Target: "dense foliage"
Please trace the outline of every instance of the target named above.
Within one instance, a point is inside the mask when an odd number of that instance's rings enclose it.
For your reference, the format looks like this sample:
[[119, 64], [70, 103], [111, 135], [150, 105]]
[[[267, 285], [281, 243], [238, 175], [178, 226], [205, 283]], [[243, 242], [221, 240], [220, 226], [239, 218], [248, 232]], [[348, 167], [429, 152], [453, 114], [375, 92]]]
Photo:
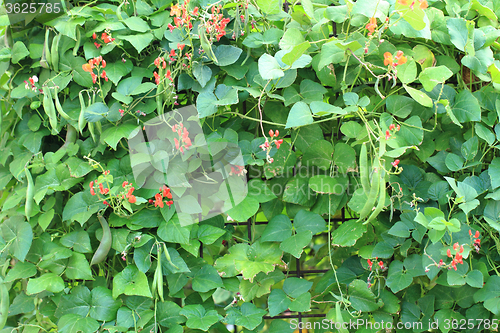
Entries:
[[[500, 137], [499, 1], [492, 0], [301, 0], [293, 3], [276, 0], [190, 1], [128, 0], [63, 3], [60, 15], [0, 15], [4, 46], [0, 51], [0, 126], [1, 249], [0, 318], [1, 332], [194, 332], [198, 331], [227, 332], [227, 323], [253, 332], [294, 332], [291, 320], [264, 319], [296, 312], [324, 313], [333, 326], [318, 325], [308, 331], [373, 332], [407, 322], [398, 332], [426, 332], [430, 327], [443, 332], [473, 332], [497, 330], [500, 313], [500, 157], [496, 156]], [[170, 182], [161, 183], [165, 163], [180, 170], [193, 170], [236, 144], [241, 149], [242, 160], [227, 170], [238, 179], [248, 178], [248, 194], [236, 207], [198, 223], [182, 224], [174, 200], [184, 192]], [[156, 118], [169, 130], [157, 137], [163, 144], [148, 145], [148, 152], [164, 164], [153, 164], [147, 177], [134, 173], [145, 160], [127, 143]], [[180, 119], [174, 109], [195, 105], [203, 132], [195, 136], [193, 118]], [[192, 195], [186, 205], [188, 214], [202, 214], [211, 204]], [[327, 273], [294, 277], [286, 271], [297, 270], [297, 257], [304, 269], [325, 269]], [[187, 159], [205, 151], [201, 141], [206, 140], [211, 156], [202, 162]], [[351, 326], [351, 322], [385, 323], [383, 327]], [[349, 219], [339, 224], [334, 221], [342, 208]], [[149, 177], [159, 181], [163, 186], [146, 187]], [[310, 327], [320, 319], [304, 319]], [[208, 183], [215, 175], [202, 173]]]

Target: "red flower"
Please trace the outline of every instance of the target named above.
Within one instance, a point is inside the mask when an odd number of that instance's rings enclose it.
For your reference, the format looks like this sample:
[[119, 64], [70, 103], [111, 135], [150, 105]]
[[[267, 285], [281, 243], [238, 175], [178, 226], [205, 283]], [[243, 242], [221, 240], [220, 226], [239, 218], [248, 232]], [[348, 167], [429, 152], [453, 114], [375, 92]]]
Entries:
[[391, 136], [390, 132], [388, 131], [390, 130], [386, 130], [386, 135], [385, 136], [386, 140], [389, 140]]
[[131, 203], [136, 203], [137, 200], [135, 196], [133, 195], [132, 195], [128, 197], [128, 201]]
[[127, 180], [126, 182], [125, 180], [122, 184], [122, 187], [125, 188], [128, 184]]
[[275, 140], [275, 144], [277, 149], [279, 149], [281, 144], [283, 143], [283, 139], [278, 139], [280, 140]]
[[389, 131], [390, 129], [391, 131], [395, 129], [395, 125], [393, 124], [392, 123], [389, 127]]
[[372, 266], [373, 264], [369, 258], [367, 261], [370, 271], [372, 270]]
[[407, 5], [407, 3], [408, 5], [407, 0], [399, 0], [396, 2], [402, 5]]
[[94, 67], [92, 59], [91, 61], [90, 59], [89, 63], [84, 64], [82, 65], [82, 69], [87, 72], [91, 73]]
[[169, 208], [173, 203], [173, 201], [171, 200], [169, 201], [165, 201], [165, 203]]
[[166, 78], [173, 82], [173, 78], [171, 76], [171, 71], [169, 70], [167, 70], [165, 76]]
[[396, 128], [396, 131], [399, 131], [400, 129], [400, 125], [398, 124]]
[[456, 251], [458, 250], [459, 246], [458, 242], [453, 245], [453, 250]]
[[390, 66], [388, 65], [392, 66], [393, 64], [393, 58], [391, 53], [389, 52], [385, 52], [384, 55], [384, 65], [386, 66]]
[[474, 237], [475, 238], [479, 238], [480, 235], [479, 231], [476, 231]]
[[198, 10], [199, 12], [199, 8], [197, 7], [195, 7], [192, 13], [192, 15], [196, 16], [199, 14]]
[[163, 200], [162, 199], [162, 195], [160, 193], [156, 193], [158, 194], [155, 194], [155, 207], [160, 206], [160, 208], [163, 208], [164, 206]]
[[185, 45], [186, 44], [178, 43], [177, 46], [177, 48], [181, 51], [184, 49]]
[[106, 66], [106, 61], [104, 60], [102, 60], [102, 68], [105, 68]]
[[103, 32], [101, 36], [101, 37], [106, 44], [111, 42], [115, 40], [116, 39], [112, 38], [104, 32]]
[[126, 195], [127, 199], [128, 197], [129, 199], [130, 195], [131, 197], [134, 190], [134, 187], [131, 187]]
[[171, 24], [169, 22], [168, 27], [170, 31], [170, 32], [174, 32], [172, 31], [176, 28]]
[[450, 249], [448, 249], [447, 252], [447, 256], [451, 258], [452, 257]]
[[97, 75], [93, 73], [91, 73], [92, 80], [94, 84], [96, 83], [97, 79]]
[[427, 0], [423, 0], [421, 1], [419, 0], [419, 5], [421, 9], [425, 9], [429, 7], [428, 6]]
[[393, 162], [391, 162], [391, 165], [396, 168], [397, 168], [398, 165], [400, 161], [401, 160], [397, 159]]
[[161, 80], [159, 75], [156, 71], [153, 73], [155, 78], [155, 82], [158, 86], [160, 84], [160, 80]]
[[274, 131], [271, 129], [269, 132], [269, 134], [271, 138], [274, 137]]
[[176, 50], [174, 49], [173, 48], [170, 52], [170, 57], [172, 57], [176, 56]]
[[96, 33], [94, 32], [92, 36], [93, 39], [95, 40], [97, 37]]
[[96, 194], [93, 187], [94, 187], [94, 181], [91, 181], [89, 185], [90, 185], [90, 192], [93, 197], [95, 194]]
[[102, 45], [96, 42], [94, 42], [94, 44], [98, 50], [101, 46]]
[[379, 265], [382, 270], [384, 269], [384, 265], [383, 261], [379, 261], [378, 265]]
[[371, 33], [373, 33], [375, 30], [377, 26], [377, 21], [375, 17], [371, 17], [369, 22], [366, 26], [366, 29]]
[[397, 65], [401, 65], [407, 62], [407, 58], [404, 55], [403, 51], [398, 51], [395, 57], [395, 58], [397, 61]]
[[109, 203], [105, 200], [104, 199], [103, 204], [104, 204], [108, 206], [109, 206]]
[[175, 139], [174, 137], [174, 141], [176, 149], [179, 149], [179, 142], [176, 137]]

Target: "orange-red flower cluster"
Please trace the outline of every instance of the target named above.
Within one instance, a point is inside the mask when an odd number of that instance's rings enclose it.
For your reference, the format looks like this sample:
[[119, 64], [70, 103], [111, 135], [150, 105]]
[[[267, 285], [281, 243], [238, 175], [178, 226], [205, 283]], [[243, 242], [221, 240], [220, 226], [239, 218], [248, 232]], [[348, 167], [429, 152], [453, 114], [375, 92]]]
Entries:
[[[104, 69], [106, 66], [106, 61], [102, 59], [102, 56], [99, 56], [92, 59], [90, 59], [88, 63], [82, 65], [82, 69], [85, 71], [90, 73], [94, 84], [96, 83], [98, 76], [105, 79], [105, 81], [108, 81], [108, 78]], [[96, 75], [93, 70], [95, 67], [97, 71]], [[102, 72], [100, 72], [100, 71], [102, 68]]]
[[[169, 208], [173, 203], [171, 191], [167, 186], [163, 185], [159, 190], [159, 193], [155, 194], [155, 198], [154, 202], [156, 208], [157, 207], [163, 208], [165, 203]], [[164, 198], [171, 199], [164, 202], [163, 199]], [[148, 202], [152, 203], [152, 199]]]
[[189, 137], [189, 133], [186, 127], [181, 123], [177, 124], [172, 127], [172, 131], [178, 134], [179, 138], [180, 139], [174, 138], [175, 148], [184, 154], [184, 150], [188, 150], [192, 145], [191, 139]]
[[[393, 59], [393, 55], [389, 52], [385, 52], [384, 55], [384, 65], [387, 66], [394, 66], [401, 65], [407, 62], [407, 58], [404, 56], [404, 52], [399, 50], [394, 58]], [[396, 63], [394, 63], [394, 60], [396, 60]]]
[[463, 264], [463, 258], [462, 254], [464, 250], [463, 245], [459, 245], [458, 242], [453, 245], [453, 249], [455, 252], [455, 256], [453, 257], [453, 256], [450, 249], [447, 250], [447, 256], [451, 258], [453, 258], [451, 264], [451, 266], [449, 269], [453, 268], [456, 272], [457, 268], [456, 265], [459, 264]]
[[220, 13], [222, 8], [222, 4], [216, 7], [214, 5], [211, 9], [211, 15], [209, 19], [206, 24], [206, 30], [208, 34], [214, 33], [218, 42], [222, 36], [223, 37], [226, 33], [225, 29], [230, 20], [229, 18], [224, 18], [222, 13]]
[[[479, 231], [476, 231], [474, 235], [474, 239], [473, 246], [478, 254], [481, 246], [481, 239], [479, 238], [480, 234]], [[473, 231], [469, 230], [469, 235], [472, 236], [472, 232]]]
[[243, 176], [246, 172], [245, 167], [243, 166], [235, 165], [231, 165], [231, 170], [229, 174], [231, 175], [235, 174], [233, 175]]
[[105, 195], [109, 193], [109, 189], [108, 188], [104, 188], [102, 183], [99, 183], [99, 184], [95, 181], [91, 181], [89, 185], [90, 189], [90, 192], [92, 196], [96, 195], [95, 188], [95, 186], [98, 186], [100, 194]]
[[192, 25], [191, 21], [193, 16], [199, 16], [199, 10], [196, 6], [193, 11], [190, 13], [187, 8], [188, 4], [189, 4], [190, 0], [185, 0], [184, 3], [179, 6], [178, 4], [171, 6], [170, 11], [170, 16], [174, 16], [174, 23], [175, 27], [169, 23], [168, 26], [171, 32], [177, 27], [178, 28], [184, 26], [188, 28], [188, 29], [192, 29]]
[[369, 22], [366, 26], [366, 28], [369, 32], [369, 34], [367, 35], [371, 36], [377, 27], [377, 21], [375, 17], [371, 17]]
[[[101, 37], [102, 41], [106, 44], [111, 42], [115, 40], [115, 38], [111, 38], [111, 37], [108, 33], [104, 32], [101, 35]], [[98, 38], [96, 33], [94, 32], [92, 36], [93, 40], [97, 40]], [[95, 41], [94, 44], [97, 47], [95, 48], [99, 48], [103, 45]]]
[[[428, 6], [427, 0], [418, 0], [419, 6], [421, 9], [425, 9], [429, 7]], [[408, 0], [398, 0], [397, 3], [401, 5], [407, 6], [408, 4]], [[410, 9], [413, 10], [416, 3], [416, 1], [412, 1], [410, 5], [409, 6]]]

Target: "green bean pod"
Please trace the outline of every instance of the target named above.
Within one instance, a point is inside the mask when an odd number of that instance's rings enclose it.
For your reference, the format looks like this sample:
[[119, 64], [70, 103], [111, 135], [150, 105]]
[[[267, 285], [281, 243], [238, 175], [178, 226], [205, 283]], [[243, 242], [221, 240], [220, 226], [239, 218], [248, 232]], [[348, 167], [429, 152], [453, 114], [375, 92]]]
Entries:
[[363, 224], [367, 224], [369, 223], [379, 215], [385, 205], [386, 193], [386, 187], [385, 172], [382, 168], [380, 173], [384, 174], [380, 183], [380, 192], [378, 200], [378, 203], [375, 209], [369, 217]]
[[158, 261], [157, 266], [155, 272], [155, 274], [158, 274], [157, 281], [158, 294], [162, 302], [164, 302], [163, 283], [163, 277], [161, 259], [161, 249], [162, 248], [158, 247]]
[[24, 169], [26, 175], [27, 181], [26, 199], [25, 206], [25, 214], [28, 221], [30, 220], [30, 217], [33, 210], [34, 202], [34, 193], [35, 189], [32, 176], [28, 168]]
[[47, 63], [49, 67], [52, 67], [52, 63], [53, 64], [50, 50], [49, 45], [50, 33], [50, 29], [47, 28], [45, 33], [45, 37], [44, 48], [45, 56]]
[[88, 128], [90, 132], [92, 138], [94, 142], [97, 142], [95, 136], [95, 132], [94, 123], [90, 122], [88, 124]]
[[176, 269], [179, 270], [179, 269], [172, 261], [167, 248], [165, 244], [163, 242], [163, 247], [167, 261]]
[[368, 164], [367, 151], [367, 147], [366, 143], [363, 143], [361, 147], [360, 156], [360, 167], [359, 165], [360, 178], [361, 184], [365, 193], [369, 193], [370, 191], [369, 177]]
[[43, 102], [43, 107], [49, 119], [50, 124], [52, 128], [55, 133], [58, 133], [57, 126], [58, 125], [54, 102], [52, 99], [50, 91], [48, 87], [44, 85], [43, 90], [43, 95], [44, 93]]
[[[360, 215], [358, 222], [367, 217], [372, 210], [377, 198], [379, 190], [380, 174], [380, 168], [375, 168], [374, 166], [374, 172], [372, 178], [372, 183], [370, 191], [368, 195], [367, 200], [365, 204], [359, 213]], [[375, 164], [378, 166], [378, 163]]]
[[79, 49], [81, 41], [81, 34], [80, 30], [77, 25], [76, 30], [76, 34], [77, 40], [76, 38], [76, 43], [73, 49], [73, 56], [77, 56], [77, 53]]
[[2, 279], [0, 282], [0, 330], [4, 328], [8, 317], [9, 305], [9, 292], [5, 284]]
[[80, 134], [83, 134], [83, 129], [84, 129], [87, 122], [84, 116], [86, 108], [85, 101], [84, 103], [84, 98], [82, 94], [82, 92], [80, 92], [79, 95], [79, 99], [81, 107], [81, 110], [78, 121], [78, 127]]
[[95, 253], [91, 261], [91, 265], [97, 264], [101, 262], [105, 259], [109, 252], [111, 248], [112, 242], [112, 237], [110, 229], [108, 224], [106, 220], [102, 215], [98, 215], [98, 219], [101, 225], [103, 232], [100, 244]]
[[51, 48], [52, 66], [55, 72], [58, 72], [59, 58], [59, 43], [62, 35], [61, 34], [57, 34], [54, 38], [52, 42]]
[[69, 122], [71, 120], [72, 120], [69, 116], [63, 109], [60, 103], [60, 101], [58, 95], [57, 88], [55, 88], [54, 91], [55, 97], [54, 95], [55, 103], [55, 107], [58, 112], [61, 116], [61, 117]]

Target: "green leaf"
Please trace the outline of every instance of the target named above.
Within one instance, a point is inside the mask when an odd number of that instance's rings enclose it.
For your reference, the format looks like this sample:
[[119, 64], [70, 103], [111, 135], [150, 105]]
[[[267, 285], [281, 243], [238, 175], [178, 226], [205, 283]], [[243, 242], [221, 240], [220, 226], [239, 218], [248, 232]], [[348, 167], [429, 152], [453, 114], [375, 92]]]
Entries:
[[191, 228], [192, 230], [192, 225], [182, 226], [181, 225], [178, 217], [176, 213], [171, 219], [166, 222], [164, 221], [160, 222], [160, 225], [157, 232], [159, 237], [163, 240], [167, 242], [177, 243], [184, 244], [189, 244], [190, 234]]
[[280, 244], [280, 248], [284, 251], [291, 254], [299, 260], [303, 251], [304, 247], [308, 245], [312, 239], [312, 232], [307, 230], [289, 237]]
[[119, 38], [123, 39], [129, 42], [136, 49], [138, 53], [142, 52], [142, 50], [148, 46], [154, 38], [153, 34], [149, 33], [142, 33], [144, 34], [139, 34], [124, 36], [119, 36]]
[[123, 138], [127, 138], [137, 126], [131, 123], [124, 123], [117, 126], [112, 126], [105, 130], [102, 135], [102, 139], [111, 147], [115, 150], [119, 141]]
[[417, 70], [416, 62], [414, 60], [410, 60], [403, 65], [399, 65], [397, 73], [399, 80], [405, 84], [408, 84], [416, 80]]
[[214, 51], [215, 56], [217, 60], [217, 62], [216, 62], [218, 66], [228, 66], [236, 62], [240, 56], [243, 50], [239, 48], [231, 45], [219, 45]]
[[297, 233], [305, 232], [306, 231], [310, 231], [315, 234], [326, 231], [326, 223], [324, 219], [319, 215], [315, 213], [304, 210], [300, 210], [295, 216], [293, 225]]
[[464, 165], [464, 160], [459, 156], [455, 154], [451, 153], [447, 155], [445, 161], [447, 167], [452, 171], [458, 171], [462, 169]]
[[440, 66], [436, 67], [429, 67], [424, 69], [419, 75], [419, 80], [422, 84], [425, 90], [429, 92], [433, 90], [435, 86], [439, 83], [443, 83], [453, 75], [453, 72], [449, 70], [446, 66]]
[[312, 101], [310, 105], [311, 110], [313, 114], [318, 116], [322, 116], [330, 114], [344, 114], [348, 113], [348, 109], [343, 109], [339, 107], [323, 102], [317, 101]]
[[291, 50], [282, 57], [282, 61], [286, 64], [293, 67], [294, 63], [301, 58], [305, 51], [310, 47], [310, 42], [306, 41], [294, 46]]
[[482, 124], [478, 122], [479, 123], [475, 123], [475, 129], [477, 136], [486, 141], [489, 145], [493, 145], [495, 141], [495, 135], [490, 129], [486, 127]]
[[142, 78], [138, 76], [133, 76], [120, 81], [120, 82], [117, 87], [117, 92], [125, 96], [131, 95], [135, 88], [141, 84], [142, 80]]
[[310, 189], [316, 192], [323, 194], [332, 194], [339, 195], [343, 194], [347, 190], [347, 186], [348, 178], [344, 177], [335, 177], [335, 178], [325, 175], [317, 175], [309, 178], [309, 185]]
[[483, 274], [478, 270], [473, 270], [469, 272], [466, 277], [466, 283], [472, 287], [477, 288], [482, 288], [483, 286]]
[[334, 151], [333, 147], [331, 143], [325, 140], [319, 140], [312, 143], [304, 153], [303, 158], [305, 162], [307, 167], [316, 167], [322, 170], [328, 170], [332, 161], [332, 156]]
[[80, 315], [74, 314], [67, 314], [60, 318], [58, 322], [58, 330], [62, 333], [70, 333], [79, 332], [88, 333], [92, 333], [97, 331], [99, 327], [99, 323], [95, 319], [88, 317], [84, 317]]
[[[146, 32], [146, 31], [150, 30], [150, 28], [146, 21], [145, 21], [139, 17], [135, 16], [131, 16], [123, 21], [127, 26], [129, 28], [134, 31], [141, 32]], [[138, 52], [140, 52], [139, 49]]]
[[260, 206], [258, 201], [254, 197], [247, 196], [238, 204], [234, 207], [227, 211], [226, 212], [230, 217], [237, 221], [242, 222], [246, 221], [252, 216], [256, 214]]
[[293, 50], [295, 46], [299, 45], [305, 42], [305, 40], [300, 30], [294, 27], [293, 27], [286, 29], [286, 30], [282, 38], [279, 43], [279, 45], [282, 50], [292, 51]]
[[478, 101], [474, 95], [468, 90], [462, 90], [456, 97], [454, 107], [453, 105], [452, 110], [456, 117], [459, 122], [464, 123], [464, 122], [477, 121], [477, 122], [481, 121], [481, 109]]
[[311, 294], [308, 292], [305, 293], [299, 296], [291, 303], [289, 307], [290, 311], [305, 312], [310, 311], [311, 301]]
[[282, 289], [273, 289], [270, 294], [268, 298], [268, 302], [269, 316], [273, 317], [279, 314], [288, 309], [289, 305], [290, 305], [291, 301]]
[[285, 128], [298, 127], [308, 125], [313, 123], [313, 119], [311, 111], [309, 107], [306, 103], [302, 102], [297, 102], [292, 107], [288, 116], [286, 126]]
[[342, 142], [338, 142], [335, 146], [334, 152], [333, 159], [338, 167], [341, 174], [347, 174], [347, 172], [353, 171], [356, 167], [356, 152], [351, 146], [347, 144]]
[[286, 239], [291, 236], [292, 232], [292, 225], [288, 216], [280, 214], [274, 217], [270, 220], [265, 229], [262, 235], [260, 240], [263, 242], [280, 242]]
[[9, 270], [6, 276], [5, 277], [4, 282], [9, 282], [13, 281], [17, 279], [21, 279], [28, 278], [34, 276], [37, 272], [36, 266], [31, 263], [27, 262], [17, 262], [13, 268]]
[[74, 252], [70, 258], [65, 272], [66, 275], [69, 279], [74, 280], [80, 279], [85, 280], [93, 280], [92, 273], [90, 269], [90, 266], [84, 254]]
[[258, 308], [254, 304], [249, 302], [246, 302], [241, 305], [240, 312], [241, 310], [241, 316], [236, 317], [235, 323], [236, 325], [245, 327], [249, 330], [254, 330], [262, 321], [262, 317], [266, 314], [265, 310]]
[[93, 288], [91, 292], [91, 306], [90, 310], [89, 315], [93, 318], [100, 321], [111, 321], [116, 318], [116, 314], [122, 303], [118, 300], [113, 299], [111, 290], [108, 289], [102, 286], [98, 286]]
[[198, 292], [207, 292], [213, 289], [218, 288], [223, 286], [222, 280], [217, 271], [213, 266], [209, 265], [204, 265], [195, 275], [193, 279], [192, 285], [193, 289]]
[[403, 262], [396, 260], [391, 262], [388, 273], [387, 281], [387, 285], [394, 294], [408, 287], [413, 281], [413, 277], [405, 272], [403, 270]]
[[139, 271], [135, 265], [129, 265], [119, 273], [113, 277], [113, 298], [117, 298], [121, 294], [129, 295], [129, 296], [133, 295], [149, 297], [152, 297], [149, 287], [148, 281], [146, 276], [143, 272]]
[[109, 109], [106, 105], [100, 102], [98, 102], [93, 104], [86, 108], [84, 115], [85, 119], [89, 122], [97, 122], [103, 119], [107, 116]]
[[23, 42], [19, 41], [18, 41], [13, 45], [12, 52], [12, 63], [19, 63], [19, 61], [30, 55], [30, 53]]
[[361, 280], [356, 279], [349, 284], [349, 290], [348, 288], [349, 296], [349, 300], [354, 309], [360, 311], [367, 312], [376, 310], [381, 307], [384, 303], [380, 300], [375, 302], [375, 296], [372, 292], [368, 287], [366, 282]]
[[462, 18], [449, 18], [446, 22], [451, 39], [451, 42], [461, 51], [465, 51], [465, 45], [467, 44], [468, 32], [466, 24], [466, 20]]
[[46, 273], [37, 278], [29, 278], [26, 293], [28, 295], [36, 294], [43, 291], [47, 291], [55, 293], [61, 292], [65, 286], [63, 279], [59, 276], [53, 273]]
[[202, 64], [196, 61], [193, 65], [193, 74], [198, 82], [202, 88], [205, 87], [208, 82], [212, 76], [212, 71], [209, 67]]
[[[332, 244], [334, 244], [342, 247], [351, 246], [355, 245], [356, 241], [363, 236], [363, 235], [367, 230], [367, 226], [357, 222], [357, 220], [351, 220], [341, 224], [338, 228], [333, 231], [332, 236]], [[362, 188], [355, 191], [357, 192], [360, 190], [362, 192]]]
[[240, 247], [229, 255], [227, 255], [226, 261], [232, 262], [235, 269], [243, 275], [243, 278], [248, 279], [252, 283], [254, 278], [259, 272], [269, 273], [274, 271], [276, 265], [283, 265], [281, 258], [283, 253], [279, 248], [279, 244], [266, 242], [265, 244], [258, 241], [250, 246], [247, 245]]
[[464, 143], [462, 144], [461, 149], [461, 153], [465, 160], [468, 161], [473, 160], [476, 155], [477, 155], [478, 149], [478, 142], [479, 144], [478, 137], [474, 136], [468, 140]]
[[429, 96], [422, 92], [406, 85], [404, 85], [405, 90], [406, 90], [415, 101], [422, 105], [426, 107], [432, 107], [433, 105], [432, 99]]
[[406, 118], [412, 111], [414, 107], [414, 102], [411, 98], [404, 96], [395, 94], [389, 96], [385, 99], [387, 111], [388, 111], [395, 116], [402, 118]]
[[499, 157], [495, 157], [491, 162], [488, 168], [488, 173], [490, 177], [492, 190], [493, 189], [495, 189], [500, 186], [500, 159]]
[[287, 295], [291, 297], [296, 298], [305, 293], [309, 291], [313, 284], [313, 282], [300, 278], [294, 277], [290, 277], [285, 280], [283, 284], [283, 290]]
[[13, 217], [13, 218], [8, 219], [0, 225], [0, 228], [3, 240], [7, 243], [10, 243], [9, 249], [9, 253], [22, 262], [24, 262], [32, 243], [33, 237], [33, 233], [30, 224], [18, 218]]
[[122, 61], [118, 61], [113, 63], [108, 63], [105, 69], [107, 77], [108, 77], [116, 86], [121, 79], [121, 78], [131, 72], [133, 66], [131, 61], [128, 61], [124, 63]]
[[218, 238], [226, 233], [226, 231], [222, 229], [212, 226], [213, 225], [203, 224], [205, 225], [200, 225], [198, 229], [198, 239], [204, 244], [205, 244], [209, 245], [214, 243]]
[[199, 304], [194, 305], [187, 305], [178, 313], [187, 318], [186, 326], [192, 329], [199, 329], [207, 332], [209, 328], [223, 318], [214, 310], [206, 311], [204, 307]]
[[265, 80], [272, 80], [277, 79], [284, 76], [284, 73], [279, 64], [277, 60], [272, 56], [266, 53], [259, 58], [258, 63], [258, 67], [260, 76]]

